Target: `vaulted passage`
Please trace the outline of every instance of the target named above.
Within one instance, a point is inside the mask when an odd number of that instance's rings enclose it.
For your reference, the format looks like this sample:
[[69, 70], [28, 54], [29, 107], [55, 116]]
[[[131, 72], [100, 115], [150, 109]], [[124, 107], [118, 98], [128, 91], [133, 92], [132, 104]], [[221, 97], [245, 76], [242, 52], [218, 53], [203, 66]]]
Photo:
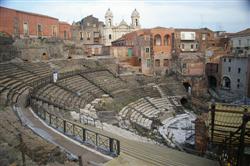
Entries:
[[187, 82], [183, 82], [183, 86], [185, 87], [186, 91], [187, 92], [188, 92], [188, 88], [192, 86]]
[[208, 76], [208, 84], [209, 88], [216, 88], [217, 86], [217, 79], [213, 76]]

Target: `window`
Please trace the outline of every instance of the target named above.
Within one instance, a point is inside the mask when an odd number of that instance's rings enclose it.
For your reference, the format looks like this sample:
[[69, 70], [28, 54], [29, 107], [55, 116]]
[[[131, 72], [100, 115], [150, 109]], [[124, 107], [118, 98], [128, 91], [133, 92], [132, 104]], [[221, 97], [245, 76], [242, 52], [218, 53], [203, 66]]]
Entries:
[[138, 61], [140, 65], [141, 63], [141, 58], [138, 58]]
[[198, 49], [198, 44], [196, 44], [196, 49]]
[[149, 48], [146, 48], [146, 53], [149, 53]]
[[229, 89], [231, 88], [231, 80], [227, 77], [223, 77], [223, 82], [222, 80], [223, 86], [224, 88]]
[[191, 44], [191, 49], [193, 49], [193, 44]]
[[186, 66], [186, 64], [185, 62], [182, 66], [182, 68], [184, 68], [185, 70]]
[[94, 32], [94, 38], [99, 38], [100, 37], [100, 33], [98, 32]]
[[135, 22], [135, 26], [138, 26], [138, 20], [136, 18]]
[[182, 48], [183, 50], [185, 46], [183, 45], [185, 44], [182, 44]]
[[247, 46], [250, 46], [250, 39], [247, 39]]
[[28, 36], [29, 35], [29, 31], [28, 24], [26, 21], [23, 25], [24, 36]]
[[224, 58], [224, 62], [226, 62], [226, 58]]
[[155, 34], [154, 41], [154, 45], [159, 46], [163, 44], [161, 43], [162, 41], [161, 37], [158, 33], [156, 36]]
[[169, 60], [168, 59], [164, 59], [164, 64], [162, 65], [167, 66], [169, 65]]
[[194, 32], [193, 34], [192, 32], [191, 37], [194, 41], [195, 37]]
[[228, 67], [228, 72], [232, 71], [231, 70], [231, 67]]
[[111, 34], [109, 34], [109, 40], [113, 39], [112, 38]]
[[164, 45], [167, 46], [169, 45], [169, 39], [170, 39], [169, 35], [165, 35], [164, 38]]
[[83, 40], [83, 32], [80, 32], [80, 40]]
[[87, 32], [87, 40], [90, 40], [91, 35], [90, 32]]
[[237, 82], [240, 82], [240, 79], [237, 79]]
[[56, 30], [57, 32], [56, 26], [52, 26], [52, 36], [54, 36], [54, 38], [57, 34]]
[[151, 62], [150, 59], [147, 59], [147, 67], [150, 67], [151, 66]]
[[185, 33], [181, 33], [181, 39], [185, 39]]
[[238, 83], [237, 86], [238, 90], [240, 87]]
[[68, 32], [64, 31], [64, 39], [67, 39], [67, 33]]
[[202, 40], [206, 40], [206, 34], [202, 34]]
[[231, 59], [229, 59], [229, 62], [231, 62]]
[[37, 26], [37, 33], [38, 37], [41, 37], [42, 35], [42, 27], [39, 23]]
[[241, 68], [238, 68], [238, 73], [241, 73]]
[[241, 40], [237, 41], [239, 42], [239, 46], [241, 46]]
[[155, 65], [156, 67], [160, 67], [160, 60], [158, 59], [155, 60]]

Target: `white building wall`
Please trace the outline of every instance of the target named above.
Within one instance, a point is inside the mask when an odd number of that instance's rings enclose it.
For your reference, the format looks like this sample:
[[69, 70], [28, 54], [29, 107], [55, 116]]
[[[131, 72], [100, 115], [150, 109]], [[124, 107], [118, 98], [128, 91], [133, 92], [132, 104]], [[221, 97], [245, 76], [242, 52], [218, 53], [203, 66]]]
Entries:
[[237, 47], [250, 47], [250, 36], [246, 36], [242, 37], [235, 37], [231, 38], [232, 43], [234, 48]]

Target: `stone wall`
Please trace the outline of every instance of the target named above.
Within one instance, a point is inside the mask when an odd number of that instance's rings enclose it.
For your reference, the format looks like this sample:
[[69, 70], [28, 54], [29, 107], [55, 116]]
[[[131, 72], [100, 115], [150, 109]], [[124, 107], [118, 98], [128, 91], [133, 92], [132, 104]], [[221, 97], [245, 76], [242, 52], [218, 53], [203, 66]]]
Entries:
[[13, 45], [12, 47], [13, 40], [12, 38], [7, 36], [3, 36], [3, 34], [1, 34], [0, 37], [0, 62], [8, 61], [12, 59], [14, 59], [14, 58], [19, 56], [19, 52], [17, 50]]
[[78, 55], [85, 55], [84, 48], [83, 46], [79, 44], [75, 44], [74, 42], [55, 39], [18, 39], [14, 42], [13, 46], [20, 52], [20, 58], [24, 60], [31, 61], [49, 60], [52, 59], [62, 59], [73, 58], [73, 56]]

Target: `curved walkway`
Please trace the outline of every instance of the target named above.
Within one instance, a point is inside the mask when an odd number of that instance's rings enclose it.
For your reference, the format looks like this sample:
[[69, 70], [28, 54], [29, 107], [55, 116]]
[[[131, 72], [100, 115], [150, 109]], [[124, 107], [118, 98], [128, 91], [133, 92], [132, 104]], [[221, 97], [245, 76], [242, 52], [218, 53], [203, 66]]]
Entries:
[[114, 158], [107, 156], [95, 150], [90, 148], [83, 145], [78, 142], [71, 139], [52, 128], [50, 127], [45, 123], [30, 109], [22, 108], [18, 107], [14, 107], [15, 111], [18, 113], [20, 118], [25, 125], [32, 129], [35, 133], [39, 135], [48, 141], [58, 146], [63, 149], [69, 153], [70, 153], [73, 158], [80, 156], [82, 157], [83, 165], [92, 165], [88, 163], [90, 162], [101, 163], [104, 163]]

